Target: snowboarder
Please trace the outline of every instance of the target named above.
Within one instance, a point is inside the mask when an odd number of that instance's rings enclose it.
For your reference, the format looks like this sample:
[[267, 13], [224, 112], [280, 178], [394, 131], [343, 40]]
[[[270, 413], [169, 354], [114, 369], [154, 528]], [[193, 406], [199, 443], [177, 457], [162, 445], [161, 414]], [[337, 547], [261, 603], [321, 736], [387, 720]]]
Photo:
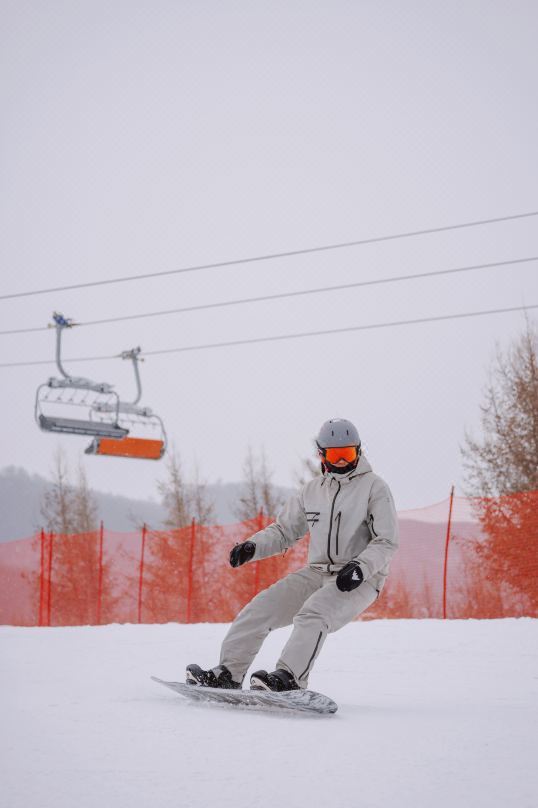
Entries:
[[251, 688], [278, 691], [307, 688], [309, 675], [328, 633], [338, 630], [364, 611], [377, 599], [387, 577], [391, 558], [398, 545], [398, 525], [393, 499], [387, 484], [375, 474], [362, 452], [358, 431], [349, 420], [333, 419], [322, 424], [316, 442], [322, 466], [322, 474], [308, 482], [299, 493], [288, 500], [274, 522], [231, 550], [229, 563], [234, 567], [282, 553], [310, 531], [308, 565], [280, 580], [253, 598], [235, 618], [222, 644], [219, 666], [207, 671], [195, 664], [187, 666], [186, 679], [190, 684], [218, 688], [241, 688], [244, 677], [270, 630], [293, 624], [293, 630], [272, 673], [262, 670], [251, 674]]

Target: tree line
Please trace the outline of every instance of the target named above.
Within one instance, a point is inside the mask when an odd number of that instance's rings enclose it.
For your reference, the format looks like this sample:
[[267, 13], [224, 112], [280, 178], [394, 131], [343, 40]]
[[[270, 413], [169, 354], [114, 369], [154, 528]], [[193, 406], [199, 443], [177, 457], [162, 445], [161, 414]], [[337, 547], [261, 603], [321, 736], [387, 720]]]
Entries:
[[[58, 534], [84, 534], [94, 532], [99, 529], [99, 510], [96, 496], [90, 487], [85, 469], [81, 461], [73, 474], [68, 464], [65, 452], [59, 447], [54, 454], [50, 482], [43, 496], [40, 510], [46, 531]], [[166, 530], [178, 530], [190, 525], [193, 519], [200, 525], [215, 524], [215, 505], [209, 493], [207, 483], [201, 479], [197, 466], [189, 477], [185, 474], [179, 452], [175, 447], [167, 453], [164, 477], [156, 482], [157, 490], [165, 515], [162, 526]], [[254, 519], [262, 512], [266, 516], [275, 517], [283, 503], [283, 499], [273, 481], [273, 475], [263, 449], [256, 453], [250, 446], [244, 462], [242, 485], [232, 511], [240, 523]], [[318, 467], [308, 459], [303, 461], [301, 471], [296, 475], [299, 485], [318, 472]], [[133, 527], [140, 528], [141, 524], [133, 519]]]

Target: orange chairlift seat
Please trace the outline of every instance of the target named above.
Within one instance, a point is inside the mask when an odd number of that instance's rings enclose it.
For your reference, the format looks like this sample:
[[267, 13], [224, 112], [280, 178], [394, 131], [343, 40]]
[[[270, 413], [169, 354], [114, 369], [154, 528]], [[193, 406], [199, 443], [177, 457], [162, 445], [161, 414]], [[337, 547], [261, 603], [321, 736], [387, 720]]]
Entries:
[[[131, 359], [133, 365], [137, 390], [136, 398], [131, 402], [119, 401], [119, 423], [129, 434], [125, 436], [117, 438], [113, 436], [96, 436], [90, 445], [85, 450], [87, 454], [154, 460], [162, 458], [166, 451], [167, 439], [163, 423], [160, 417], [148, 407], [139, 406], [139, 402], [142, 396], [142, 389], [138, 364], [141, 360], [139, 355], [142, 350], [138, 347], [121, 353], [121, 359]], [[97, 414], [112, 413], [112, 405], [107, 402], [97, 402], [94, 406]]]
[[164, 444], [162, 440], [158, 440], [143, 438], [136, 438], [126, 437], [119, 439], [101, 437], [92, 443], [85, 452], [93, 454], [132, 458], [151, 459], [159, 460], [163, 455], [164, 451]]
[[[113, 439], [121, 439], [128, 435], [128, 429], [119, 425], [120, 400], [112, 385], [103, 382], [97, 383], [82, 377], [74, 377], [65, 372], [61, 359], [61, 340], [64, 329], [71, 328], [76, 324], [55, 312], [53, 318], [56, 331], [56, 364], [60, 374], [60, 378], [51, 377], [37, 388], [35, 404], [35, 419], [40, 429], [47, 432]], [[101, 411], [100, 406], [106, 408]]]

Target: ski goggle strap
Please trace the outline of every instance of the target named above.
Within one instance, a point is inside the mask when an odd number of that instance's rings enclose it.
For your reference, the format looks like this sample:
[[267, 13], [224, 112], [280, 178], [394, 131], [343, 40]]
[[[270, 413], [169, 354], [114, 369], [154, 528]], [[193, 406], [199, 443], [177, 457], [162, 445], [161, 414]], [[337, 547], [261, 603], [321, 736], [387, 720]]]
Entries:
[[351, 463], [358, 459], [358, 455], [359, 447], [355, 446], [349, 446], [345, 447], [339, 447], [319, 448], [320, 452], [329, 464], [334, 464], [341, 460], [345, 460], [346, 462]]

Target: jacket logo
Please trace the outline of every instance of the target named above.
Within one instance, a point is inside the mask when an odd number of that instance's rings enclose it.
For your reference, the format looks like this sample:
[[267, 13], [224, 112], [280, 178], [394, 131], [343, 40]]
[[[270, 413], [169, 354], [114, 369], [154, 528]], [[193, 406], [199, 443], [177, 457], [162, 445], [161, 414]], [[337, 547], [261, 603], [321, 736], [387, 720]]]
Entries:
[[319, 520], [320, 512], [305, 512], [306, 520], [309, 524], [314, 524], [320, 521]]

